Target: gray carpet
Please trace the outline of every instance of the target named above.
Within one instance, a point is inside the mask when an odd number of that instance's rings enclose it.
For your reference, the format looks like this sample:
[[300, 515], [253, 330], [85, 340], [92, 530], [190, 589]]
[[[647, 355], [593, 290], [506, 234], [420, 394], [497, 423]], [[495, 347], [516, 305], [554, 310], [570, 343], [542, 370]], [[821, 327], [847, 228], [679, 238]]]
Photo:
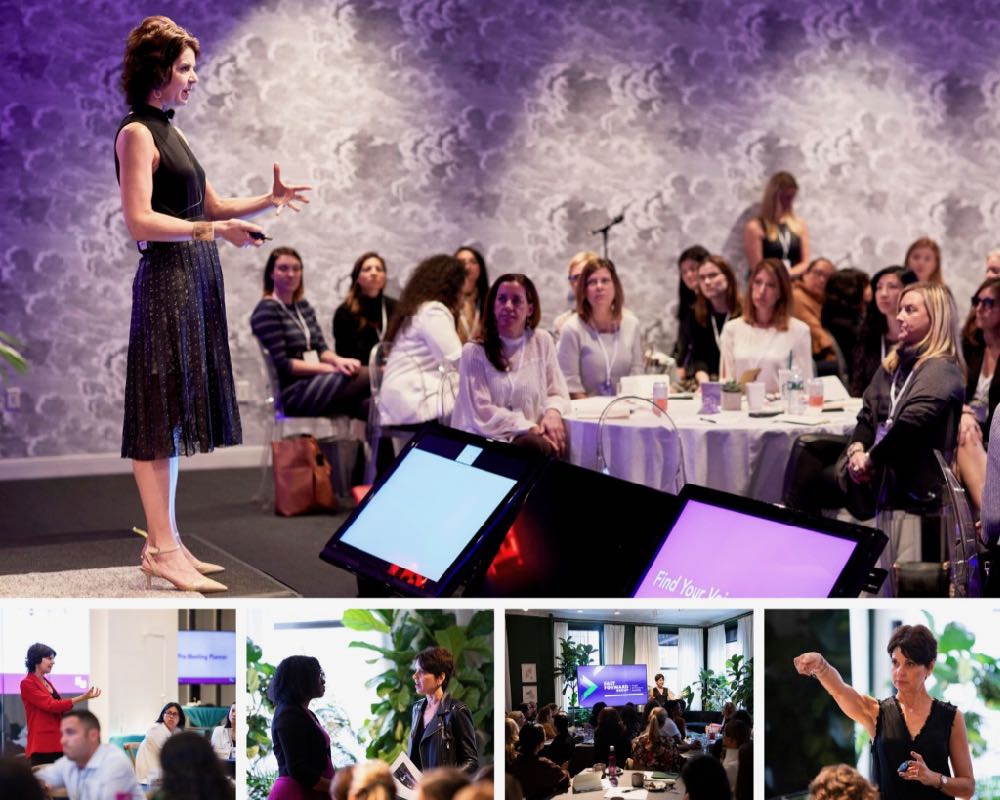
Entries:
[[[311, 597], [357, 596], [357, 586], [353, 575], [322, 562], [317, 555], [348, 513], [281, 518], [252, 501], [261, 474], [255, 469], [183, 471], [183, 463], [178, 492], [177, 518], [185, 542], [198, 557], [228, 566], [221, 578], [230, 588], [230, 596], [279, 596], [293, 594]], [[137, 565], [142, 541], [128, 530], [144, 523], [133, 480], [129, 474], [22, 481], [0, 482], [0, 508], [5, 509], [0, 524], [0, 574], [4, 574]]]

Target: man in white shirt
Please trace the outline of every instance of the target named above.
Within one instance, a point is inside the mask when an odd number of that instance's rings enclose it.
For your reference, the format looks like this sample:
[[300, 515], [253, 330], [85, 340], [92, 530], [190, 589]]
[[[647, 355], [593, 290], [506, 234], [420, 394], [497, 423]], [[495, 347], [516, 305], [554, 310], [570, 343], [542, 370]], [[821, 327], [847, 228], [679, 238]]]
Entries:
[[67, 713], [61, 720], [61, 743], [64, 756], [38, 771], [37, 776], [50, 788], [65, 788], [70, 800], [119, 800], [124, 797], [130, 800], [145, 800], [145, 795], [138, 782], [128, 756], [120, 749], [110, 744], [100, 744], [100, 723], [94, 714], [85, 710], [75, 710]]

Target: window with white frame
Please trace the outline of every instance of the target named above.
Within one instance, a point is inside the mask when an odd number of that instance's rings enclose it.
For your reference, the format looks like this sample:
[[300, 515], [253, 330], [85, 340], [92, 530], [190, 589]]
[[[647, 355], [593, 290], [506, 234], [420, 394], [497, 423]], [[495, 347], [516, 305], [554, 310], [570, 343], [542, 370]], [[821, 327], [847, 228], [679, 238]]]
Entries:
[[590, 664], [597, 665], [604, 663], [602, 659], [602, 637], [600, 627], [592, 626], [575, 626], [571, 624], [568, 630], [568, 638], [572, 641], [578, 644], [590, 644], [594, 649], [590, 657]]
[[[664, 686], [678, 696], [681, 688], [678, 684], [679, 636], [676, 630], [660, 628], [658, 636], [659, 663], [656, 672], [664, 674]], [[649, 676], [651, 681], [653, 676]]]
[[737, 630], [737, 622], [726, 623], [725, 631], [726, 635], [726, 659], [727, 661], [735, 655], [742, 655], [742, 647], [738, 641]]

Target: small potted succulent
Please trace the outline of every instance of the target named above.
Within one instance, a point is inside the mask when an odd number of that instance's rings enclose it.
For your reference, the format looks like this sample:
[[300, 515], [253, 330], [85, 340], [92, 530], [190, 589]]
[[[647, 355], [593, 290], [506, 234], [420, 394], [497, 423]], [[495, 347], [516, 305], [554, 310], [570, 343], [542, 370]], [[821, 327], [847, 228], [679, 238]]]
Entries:
[[724, 383], [721, 388], [722, 392], [722, 409], [728, 411], [739, 411], [741, 408], [742, 394], [743, 387], [739, 381], [731, 380]]

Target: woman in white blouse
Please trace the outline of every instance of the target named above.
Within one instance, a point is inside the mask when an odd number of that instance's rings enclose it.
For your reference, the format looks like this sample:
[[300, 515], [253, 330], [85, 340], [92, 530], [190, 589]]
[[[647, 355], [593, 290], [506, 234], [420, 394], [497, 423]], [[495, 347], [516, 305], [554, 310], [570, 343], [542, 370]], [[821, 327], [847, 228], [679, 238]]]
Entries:
[[140, 783], [148, 783], [152, 773], [157, 775], [161, 772], [160, 759], [160, 753], [164, 744], [174, 734], [183, 731], [186, 725], [186, 717], [180, 705], [175, 702], [170, 702], [163, 707], [156, 722], [147, 732], [136, 753], [135, 766], [136, 776]]
[[488, 293], [484, 320], [479, 340], [464, 345], [460, 367], [459, 391], [452, 419], [454, 427], [484, 436], [538, 449], [547, 455], [562, 455], [566, 440], [563, 416], [570, 408], [567, 385], [557, 362], [555, 347], [549, 332], [537, 328], [541, 315], [537, 291], [531, 280], [523, 274], [506, 274], [498, 278]]
[[236, 706], [234, 702], [231, 707], [224, 723], [217, 726], [213, 729], [211, 740], [212, 747], [219, 759], [227, 760], [235, 757], [236, 731]]
[[790, 310], [793, 300], [789, 274], [780, 260], [769, 258], [761, 261], [752, 268], [749, 280], [748, 300], [745, 304], [742, 318], [729, 321], [722, 330], [720, 347], [721, 355], [720, 380], [740, 380], [747, 371], [759, 370], [756, 380], [765, 383], [767, 393], [778, 392], [778, 369], [792, 367], [805, 379], [813, 377], [813, 367], [810, 332], [807, 325], [791, 316]]
[[643, 366], [643, 355], [639, 323], [636, 317], [624, 307], [624, 292], [613, 263], [608, 259], [596, 258], [587, 261], [577, 283], [577, 311], [563, 326], [559, 337], [558, 360], [567, 382], [571, 399], [602, 395], [615, 395], [618, 381], [622, 376], [641, 373]]
[[461, 356], [462, 345], [456, 329], [456, 315], [466, 277], [465, 267], [455, 257], [438, 255], [425, 260], [417, 266], [404, 288], [395, 312], [389, 323], [384, 340], [389, 343], [389, 354], [384, 371], [379, 400], [379, 411], [382, 424], [391, 425], [417, 424], [450, 414], [453, 403], [451, 393], [442, 387], [446, 372], [457, 364]]

